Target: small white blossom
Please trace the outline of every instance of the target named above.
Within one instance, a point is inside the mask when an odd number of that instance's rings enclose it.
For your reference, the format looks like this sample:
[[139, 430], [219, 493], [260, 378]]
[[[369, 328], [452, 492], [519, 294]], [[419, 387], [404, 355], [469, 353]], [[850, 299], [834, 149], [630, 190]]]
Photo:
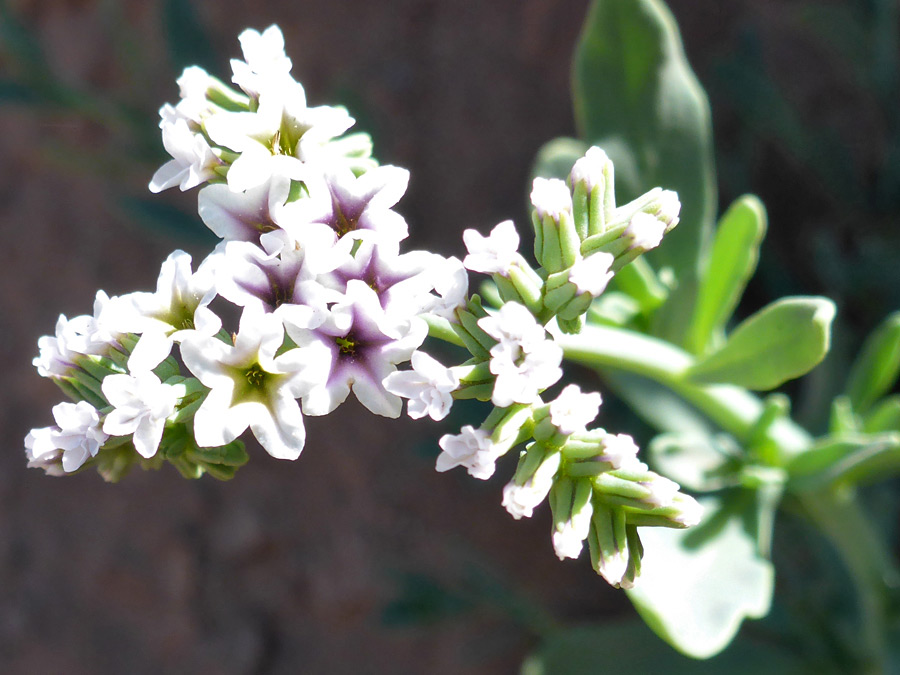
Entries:
[[26, 436], [25, 443], [29, 466], [39, 466], [47, 469], [49, 473], [55, 473], [52, 467], [61, 463], [63, 471], [67, 473], [77, 470], [89, 459], [95, 456], [109, 436], [100, 429], [100, 419], [98, 411], [86, 402], [82, 401], [78, 403], [60, 403], [53, 407], [52, 412], [57, 426], [33, 430]]
[[277, 25], [272, 25], [262, 33], [248, 28], [239, 35], [244, 61], [232, 59], [233, 81], [250, 95], [258, 95], [267, 82], [276, 81], [287, 78], [292, 66], [291, 59], [285, 55], [283, 34]]
[[533, 182], [533, 189], [530, 196], [532, 204], [540, 217], [548, 216], [558, 222], [563, 212], [572, 210], [572, 195], [564, 181], [557, 179], [549, 179], [537, 177]]
[[558, 429], [560, 433], [568, 435], [585, 430], [586, 426], [596, 418], [601, 402], [601, 396], [598, 392], [582, 393], [578, 385], [570, 384], [565, 387], [557, 398], [549, 404], [549, 409], [551, 422]]
[[111, 347], [119, 346], [119, 338], [128, 329], [123, 311], [125, 303], [121, 298], [115, 297], [111, 298], [101, 290], [96, 293], [93, 309], [93, 315], [81, 315], [69, 320], [66, 327], [66, 345], [68, 349], [83, 354], [106, 354]]
[[451, 409], [453, 400], [451, 395], [460, 385], [459, 379], [452, 370], [445, 367], [425, 352], [417, 351], [411, 357], [412, 370], [398, 371], [390, 374], [383, 382], [385, 389], [394, 394], [408, 399], [408, 415], [414, 419], [419, 419], [427, 415], [436, 421], [445, 418]]
[[592, 191], [595, 186], [605, 184], [604, 172], [607, 168], [611, 169], [611, 162], [607, 154], [600, 147], [594, 146], [588, 150], [584, 156], [576, 161], [570, 173], [570, 178], [573, 185], [583, 181], [588, 192]]
[[638, 462], [637, 457], [639, 449], [630, 435], [624, 434], [611, 434], [607, 433], [602, 443], [603, 447], [603, 454], [597, 457], [598, 460], [609, 462], [613, 469], [625, 468]]
[[498, 407], [507, 407], [515, 403], [532, 403], [539, 392], [555, 383], [561, 376], [562, 348], [547, 338], [544, 330], [525, 307], [515, 302], [507, 302], [496, 314], [480, 319], [477, 324], [492, 337], [498, 340], [498, 344], [491, 348], [490, 372], [497, 375], [491, 401]]
[[150, 191], [156, 193], [177, 185], [184, 192], [216, 176], [214, 169], [222, 163], [202, 134], [198, 133], [191, 129], [186, 118], [167, 118], [161, 110], [163, 116], [162, 131], [164, 147], [173, 158], [156, 171], [149, 185]]
[[174, 413], [178, 401], [184, 394], [184, 385], [175, 386], [162, 383], [156, 375], [151, 372], [141, 372], [135, 375], [121, 374], [107, 376], [102, 382], [102, 391], [109, 402], [114, 408], [106, 417], [103, 424], [104, 433], [115, 436], [124, 436], [133, 434], [133, 443], [138, 453], [145, 458], [153, 457], [157, 452], [164, 430], [166, 419]]
[[438, 456], [435, 469], [439, 472], [445, 472], [457, 466], [464, 466], [471, 476], [483, 480], [490, 478], [494, 474], [496, 461], [502, 454], [492, 442], [490, 433], [483, 429], [476, 429], [469, 425], [462, 427], [460, 435], [444, 435], [438, 442], [443, 452]]
[[520, 241], [516, 228], [511, 220], [506, 220], [494, 227], [489, 236], [485, 237], [473, 229], [464, 230], [463, 237], [468, 253], [463, 262], [464, 266], [470, 270], [486, 274], [508, 274], [509, 268], [519, 260], [518, 248]]
[[434, 265], [432, 284], [438, 297], [425, 306], [423, 310], [452, 321], [456, 321], [455, 310], [465, 303], [468, 293], [468, 274], [462, 262], [453, 256], [442, 260]]
[[520, 485], [514, 480], [504, 486], [502, 504], [516, 520], [533, 515], [534, 508], [544, 501], [553, 485], [554, 478], [559, 468], [561, 457], [560, 452], [554, 452], [547, 456], [534, 473], [525, 483]]
[[[305, 442], [305, 429], [299, 405], [295, 399], [305, 394], [322, 376], [323, 355], [315, 348], [289, 350], [276, 356], [284, 340], [284, 329], [278, 318], [251, 304], [242, 313], [239, 330], [232, 346], [214, 337], [191, 336], [182, 343], [181, 354], [186, 366], [210, 391], [194, 418], [195, 439], [200, 447], [217, 447], [232, 442], [249, 426], [258, 441], [271, 456], [281, 459], [297, 459]], [[327, 353], [323, 362], [327, 367]]]
[[587, 258], [579, 258], [569, 271], [569, 281], [575, 284], [577, 294], [588, 293], [595, 298], [601, 295], [615, 274], [610, 269], [615, 259], [612, 254], [600, 251]]
[[41, 377], [60, 377], [67, 374], [74, 366], [78, 353], [69, 347], [67, 336], [71, 331], [67, 330], [68, 320], [64, 315], [60, 315], [56, 325], [55, 336], [43, 336], [38, 340], [39, 356], [35, 357], [32, 362]]
[[629, 248], [638, 248], [644, 251], [650, 250], [659, 246], [666, 231], [666, 224], [650, 214], [642, 212], [637, 212], [632, 217], [624, 232], [624, 237], [631, 241]]
[[567, 558], [576, 559], [580, 556], [583, 547], [583, 543], [589, 533], [593, 511], [592, 503], [589, 499], [579, 508], [571, 513], [569, 520], [557, 525], [552, 534], [552, 541], [555, 552], [561, 561]]

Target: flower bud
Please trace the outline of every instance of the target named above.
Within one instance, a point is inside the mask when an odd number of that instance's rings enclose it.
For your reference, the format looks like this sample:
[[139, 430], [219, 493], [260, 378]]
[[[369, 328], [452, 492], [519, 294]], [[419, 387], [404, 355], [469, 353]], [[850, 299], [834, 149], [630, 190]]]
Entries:
[[594, 503], [588, 538], [592, 567], [609, 583], [615, 587], [628, 587], [627, 576], [630, 556], [625, 515], [622, 509], [608, 507], [602, 504]]
[[593, 509], [591, 498], [593, 491], [590, 481], [586, 479], [573, 480], [567, 477], [558, 479], [551, 490], [550, 501], [554, 522], [552, 538], [554, 549], [560, 560], [579, 557], [585, 540], [589, 534]]
[[521, 454], [518, 468], [512, 481], [504, 487], [502, 504], [515, 519], [532, 516], [534, 508], [546, 498], [554, 483], [554, 479], [559, 469], [561, 458], [559, 451], [546, 447], [539, 443], [533, 443]]
[[614, 173], [613, 163], [602, 149], [596, 146], [589, 149], [584, 157], [575, 162], [569, 177], [569, 183], [572, 190], [573, 214], [576, 230], [581, 240], [604, 231], [607, 223], [611, 220], [615, 206]]
[[581, 241], [576, 230], [572, 212], [572, 196], [564, 182], [558, 179], [535, 178], [531, 198], [534, 209], [532, 220], [535, 232], [535, 256], [539, 263], [550, 273], [557, 272], [574, 264], [578, 256]]

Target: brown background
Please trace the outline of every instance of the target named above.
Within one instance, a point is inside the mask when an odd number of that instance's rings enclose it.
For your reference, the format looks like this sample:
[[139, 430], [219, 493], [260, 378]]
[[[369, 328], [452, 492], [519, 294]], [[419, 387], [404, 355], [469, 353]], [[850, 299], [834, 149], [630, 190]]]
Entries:
[[[95, 474], [55, 480], [25, 467], [21, 440], [30, 428], [51, 424], [49, 408], [62, 396], [30, 367], [38, 335], [52, 332], [57, 315], [88, 313], [97, 287], [113, 294], [153, 288], [161, 261], [177, 246], [202, 256], [208, 248], [194, 240], [153, 233], [122, 206], [122, 195], [150, 198], [143, 188], [163, 156], [159, 140], [148, 155], [132, 129], [155, 135], [156, 109], [178, 96], [159, 3], [91, 0], [21, 0], [8, 2], [14, 14], [41, 42], [53, 72], [65, 83], [132, 106], [136, 125], [102, 122], [52, 106], [0, 106], [0, 309], [3, 385], [0, 391], [0, 668], [4, 673], [510, 673], [534, 644], [532, 603], [560, 622], [595, 620], [631, 611], [623, 598], [592, 573], [587, 560], [558, 562], [551, 549], [546, 508], [530, 520], [514, 522], [500, 506], [500, 489], [512, 469], [507, 463], [487, 485], [457, 472], [434, 473], [438, 424], [376, 419], [352, 402], [327, 418], [309, 419], [307, 448], [296, 463], [277, 462], [251, 446], [252, 462], [230, 483], [182, 480], [173, 469], [129, 476], [119, 485], [106, 485]], [[227, 57], [240, 56], [236, 37], [243, 28], [281, 24], [297, 78], [305, 84], [311, 104], [343, 102], [375, 136], [378, 159], [411, 169], [410, 189], [399, 208], [412, 225], [409, 246], [462, 255], [461, 230], [488, 227], [511, 216], [523, 225], [529, 163], [543, 141], [574, 133], [568, 89], [569, 57], [588, 3], [583, 0], [459, 0], [242, 2], [194, 2], [213, 44], [219, 73], [227, 76]], [[683, 28], [690, 57], [705, 85], [718, 58], [733, 51], [748, 25], [762, 38], [763, 57], [808, 121], [833, 126], [859, 163], [877, 155], [877, 111], [849, 89], [838, 103], [831, 96], [849, 76], [825, 60], [821, 48], [797, 40], [799, 2], [678, 0], [670, 3]], [[794, 228], [850, 230], [856, 223], [823, 205], [823, 188], [783, 151], [750, 135], [757, 150], [744, 175], [723, 184], [723, 201], [748, 188], [763, 194], [776, 218]], [[410, 573], [432, 578], [463, 598], [463, 611], [398, 625], [387, 613]], [[727, 150], [742, 139], [740, 123], [725, 99], [712, 98], [719, 145]], [[773, 234], [772, 265], [807, 256], [803, 237]], [[791, 283], [807, 293], [826, 290], [827, 283], [802, 267]], [[169, 191], [152, 199], [192, 210], [197, 196]], [[4, 50], [3, 77], [20, 76], [24, 67]], [[616, 419], [602, 418], [600, 422], [618, 431]]]

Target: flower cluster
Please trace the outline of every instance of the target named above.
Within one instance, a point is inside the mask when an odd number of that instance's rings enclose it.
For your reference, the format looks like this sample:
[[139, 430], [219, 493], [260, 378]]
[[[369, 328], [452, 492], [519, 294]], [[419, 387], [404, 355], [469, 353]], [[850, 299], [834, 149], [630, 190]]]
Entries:
[[[626, 206], [614, 207], [611, 162], [595, 147], [574, 166], [569, 181], [536, 179], [533, 192], [536, 269], [519, 252], [519, 236], [511, 220], [501, 223], [486, 237], [471, 229], [463, 235], [468, 254], [463, 262], [426, 251], [400, 252], [409, 226], [394, 208], [407, 189], [408, 171], [374, 162], [368, 135], [346, 133], [355, 122], [343, 107], [308, 107], [303, 87], [293, 79], [280, 30], [275, 25], [261, 33], [248, 29], [240, 37], [244, 60], [232, 60], [233, 87], [193, 66], [179, 78], [180, 102], [160, 109], [163, 144], [173, 158], [153, 175], [150, 190], [198, 188], [199, 217], [223, 241], [194, 269], [190, 255], [176, 250], [162, 265], [156, 290], [111, 298], [99, 291], [92, 315], [58, 320], [55, 336], [39, 339], [38, 373], [54, 380], [73, 401], [53, 407], [54, 426], [33, 430], [25, 440], [29, 464], [59, 476], [94, 465], [107, 480], [116, 480], [135, 463], [151, 469], [169, 461], [187, 477], [229, 478], [248, 458], [239, 437], [248, 429], [275, 459], [297, 459], [305, 444], [304, 416], [328, 415], [352, 394], [372, 413], [397, 418], [406, 398], [409, 417], [444, 419], [456, 399], [477, 398], [495, 406], [483, 424], [440, 439], [439, 472], [461, 465], [480, 480], [490, 478], [500, 457], [524, 443], [514, 477], [504, 489], [502, 503], [515, 518], [528, 517], [548, 496], [554, 516], [553, 545], [559, 558], [578, 557], [587, 539], [595, 569], [614, 585], [632, 584], [640, 565], [639, 525], [685, 527], [697, 520], [697, 504], [640, 462], [630, 438], [587, 428], [599, 412], [600, 396], [568, 385], [548, 404], [542, 396], [561, 379], [563, 351], [553, 338], [555, 331], [578, 332], [588, 310], [617, 270], [654, 245], [678, 222], [676, 195], [657, 189]], [[461, 365], [445, 367], [421, 348], [429, 334], [463, 347], [469, 354]], [[492, 276], [491, 308], [468, 292], [468, 270]]]

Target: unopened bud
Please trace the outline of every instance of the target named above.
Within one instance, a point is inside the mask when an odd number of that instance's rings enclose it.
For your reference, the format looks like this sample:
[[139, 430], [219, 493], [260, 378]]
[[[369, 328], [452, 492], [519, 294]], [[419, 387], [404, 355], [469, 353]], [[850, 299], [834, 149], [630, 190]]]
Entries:
[[564, 182], [558, 179], [535, 178], [531, 198], [534, 209], [532, 220], [535, 232], [535, 258], [550, 274], [570, 267], [577, 259], [581, 241], [576, 230], [572, 212], [572, 195]]
[[583, 157], [575, 162], [569, 177], [569, 182], [572, 188], [573, 216], [577, 233], [582, 240], [589, 236], [603, 232], [610, 221], [615, 208], [614, 171], [613, 163], [600, 147], [591, 147]]

